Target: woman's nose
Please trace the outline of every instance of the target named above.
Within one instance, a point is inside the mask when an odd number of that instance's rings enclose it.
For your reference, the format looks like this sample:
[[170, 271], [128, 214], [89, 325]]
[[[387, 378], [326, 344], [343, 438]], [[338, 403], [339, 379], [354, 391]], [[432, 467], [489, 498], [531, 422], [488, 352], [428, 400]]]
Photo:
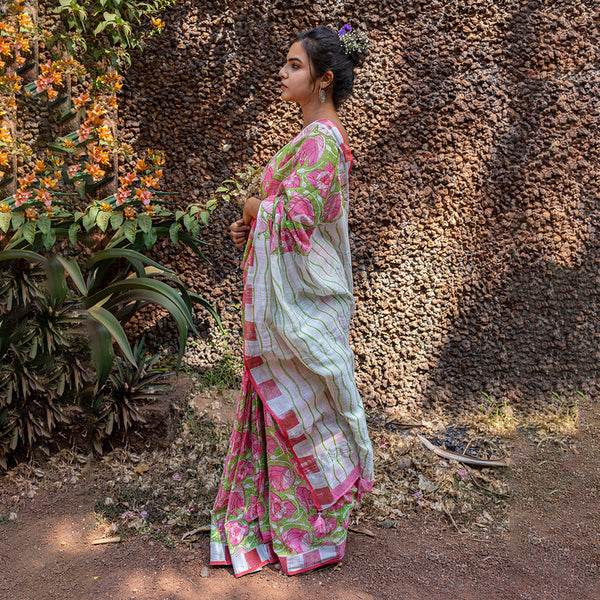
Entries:
[[286, 68], [282, 67], [279, 72], [279, 76], [282, 80], [283, 79], [288, 76], [287, 75], [285, 72], [285, 69]]

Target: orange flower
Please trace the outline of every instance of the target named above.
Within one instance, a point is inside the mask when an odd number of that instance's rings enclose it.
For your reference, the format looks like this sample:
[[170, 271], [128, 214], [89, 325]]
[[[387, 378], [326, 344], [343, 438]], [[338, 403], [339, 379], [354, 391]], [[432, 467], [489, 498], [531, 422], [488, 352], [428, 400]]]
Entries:
[[5, 166], [9, 166], [9, 162], [8, 160], [9, 156], [7, 153], [1, 152], [0, 153], [0, 165]]
[[148, 169], [148, 167], [145, 161], [145, 159], [141, 159], [137, 161], [135, 167], [136, 171], [143, 171], [147, 169]]
[[4, 55], [5, 56], [11, 56], [11, 48], [9, 43], [1, 39], [0, 40], [0, 54]]
[[73, 103], [77, 109], [79, 109], [89, 102], [91, 102], [91, 99], [88, 92], [87, 92], [80, 94], [78, 97], [73, 99]]
[[115, 96], [111, 96], [106, 102], [111, 108], [116, 109], [118, 108], [118, 104], [117, 99]]
[[0, 143], [2, 143], [9, 144], [13, 142], [13, 139], [8, 128], [6, 127], [0, 127]]
[[30, 51], [30, 47], [28, 39], [20, 35], [16, 38], [15, 45], [15, 46], [20, 52], [24, 52], [26, 53]]
[[153, 28], [159, 31], [160, 31], [165, 27], [165, 23], [159, 18], [152, 18], [151, 20]]
[[30, 199], [32, 195], [31, 192], [24, 190], [18, 189], [14, 197], [15, 201], [15, 207], [19, 207]]
[[24, 177], [18, 179], [20, 187], [26, 187], [31, 185], [35, 182], [36, 178], [33, 174], [28, 174]]
[[165, 156], [164, 152], [160, 151], [156, 151], [154, 152], [149, 152], [149, 156], [154, 166], [160, 166], [165, 164]]
[[25, 213], [26, 219], [32, 221], [37, 220], [38, 216], [38, 212], [36, 209], [32, 208], [27, 208], [26, 210], [25, 208]]
[[103, 150], [100, 146], [94, 146], [90, 153], [89, 152], [90, 156], [96, 163], [108, 165], [110, 162], [110, 157], [108, 152]]
[[129, 198], [131, 193], [130, 190], [124, 187], [120, 187], [115, 195], [116, 202], [116, 206], [120, 206]]
[[50, 206], [52, 203], [52, 197], [50, 193], [46, 190], [44, 190], [40, 189], [36, 191], [36, 199], [43, 203], [47, 206]]
[[149, 204], [143, 207], [143, 210], [147, 212], [149, 216], [154, 216], [154, 206]]
[[140, 180], [143, 186], [147, 187], [152, 188], [158, 187], [159, 183], [159, 179], [155, 178], [150, 175], [149, 175], [145, 177], [141, 177]]
[[100, 207], [101, 210], [107, 212], [112, 212], [112, 207], [107, 203], [102, 203]]
[[86, 167], [84, 172], [92, 176], [93, 180], [97, 182], [101, 180], [105, 173], [105, 171], [100, 168], [99, 165], [91, 163], [86, 163]]
[[40, 173], [46, 171], [46, 165], [44, 160], [43, 159], [35, 162], [35, 166], [34, 170], [36, 173]]
[[152, 195], [151, 191], [147, 189], [136, 189], [135, 192], [136, 198], [140, 201], [145, 205], [147, 206], [149, 205], [151, 201]]
[[26, 13], [22, 13], [18, 15], [17, 19], [19, 23], [19, 26], [23, 28], [33, 28], [34, 24], [31, 15], [30, 15]]
[[48, 99], [51, 101], [55, 99], [58, 95], [58, 91], [52, 88], [48, 88], [46, 91], [48, 96]]
[[78, 131], [78, 139], [79, 143], [81, 143], [88, 139], [90, 135], [93, 130], [93, 126], [86, 125], [85, 123], [80, 126], [80, 127]]
[[76, 164], [78, 165], [73, 165], [69, 166], [67, 170], [69, 178], [73, 178], [80, 170], [81, 169], [81, 165]]
[[161, 169], [157, 169], [155, 172], [155, 176], [157, 179], [161, 179], [163, 176], [163, 170]]
[[135, 172], [131, 172], [124, 176], [119, 177], [119, 181], [122, 187], [123, 186], [128, 185], [132, 185], [137, 179]]
[[134, 208], [130, 207], [125, 207], [123, 211], [123, 212], [125, 219], [130, 220], [134, 220], [136, 216], [136, 212]]
[[114, 138], [112, 132], [108, 126], [101, 126], [96, 129], [96, 132], [101, 142], [108, 143], [113, 142]]
[[64, 160], [57, 156], [54, 156], [50, 158], [52, 165], [56, 170], [64, 164]]
[[11, 207], [6, 204], [0, 204], [0, 212], [12, 212]]
[[63, 139], [61, 143], [63, 147], [70, 149], [75, 149], [76, 147], [75, 143], [72, 140], [68, 139]]
[[58, 189], [58, 182], [59, 180], [49, 176], [47, 177], [40, 178], [40, 186], [44, 188], [54, 189], [54, 190]]

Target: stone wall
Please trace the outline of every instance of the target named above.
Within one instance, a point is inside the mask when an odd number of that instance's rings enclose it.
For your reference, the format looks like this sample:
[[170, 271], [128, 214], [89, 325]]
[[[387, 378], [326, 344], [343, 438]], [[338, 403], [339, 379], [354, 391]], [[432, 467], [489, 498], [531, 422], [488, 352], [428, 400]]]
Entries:
[[[167, 32], [135, 60], [127, 75], [121, 111], [122, 127], [132, 132], [134, 145], [160, 147], [167, 152], [165, 189], [179, 190], [181, 203], [205, 197], [224, 179], [247, 164], [261, 165], [301, 128], [298, 109], [280, 102], [277, 74], [295, 32], [322, 23], [339, 27], [346, 22], [368, 31], [372, 41], [371, 57], [358, 73], [354, 95], [340, 114], [349, 132], [355, 160], [351, 220], [357, 306], [352, 335], [360, 390], [368, 406], [413, 409], [442, 402], [456, 409], [478, 406], [483, 392], [529, 410], [550, 403], [553, 391], [570, 400], [578, 389], [592, 396], [597, 392], [600, 345], [599, 270], [600, 88], [600, 15], [598, 2], [490, 0], [313, 2], [201, 2], [184, 0], [166, 15]], [[241, 297], [240, 255], [228, 238], [228, 224], [239, 212], [235, 206], [221, 206], [209, 230], [211, 268], [184, 254], [161, 252], [199, 292], [211, 298], [221, 310], [227, 326], [239, 336], [237, 304]]]

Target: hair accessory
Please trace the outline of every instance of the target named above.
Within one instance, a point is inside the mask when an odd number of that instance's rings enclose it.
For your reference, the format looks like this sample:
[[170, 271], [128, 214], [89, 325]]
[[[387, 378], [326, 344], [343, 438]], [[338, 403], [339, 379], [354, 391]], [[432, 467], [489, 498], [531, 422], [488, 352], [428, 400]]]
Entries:
[[344, 24], [338, 32], [339, 39], [342, 47], [342, 51], [346, 54], [350, 54], [354, 52], [361, 52], [367, 49], [369, 43], [369, 39], [366, 33], [352, 30], [351, 24]]
[[319, 91], [319, 99], [321, 103], [325, 103], [326, 99], [326, 94], [324, 88], [320, 88]]

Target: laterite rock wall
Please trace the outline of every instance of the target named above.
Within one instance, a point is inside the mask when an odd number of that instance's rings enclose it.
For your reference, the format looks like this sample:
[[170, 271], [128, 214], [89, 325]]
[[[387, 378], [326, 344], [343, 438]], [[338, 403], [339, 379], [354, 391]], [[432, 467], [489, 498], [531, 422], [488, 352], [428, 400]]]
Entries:
[[[570, 400], [578, 389], [592, 396], [597, 392], [600, 345], [599, 271], [600, 87], [600, 14], [598, 1], [522, 1], [500, 0], [344, 2], [199, 2], [184, 0], [166, 15], [167, 32], [137, 59], [128, 74], [120, 114], [136, 145], [160, 147], [167, 152], [165, 189], [179, 190], [181, 203], [207, 197], [218, 184], [247, 164], [261, 165], [301, 128], [297, 108], [280, 103], [277, 74], [295, 32], [322, 23], [339, 27], [346, 22], [367, 30], [373, 43], [370, 58], [358, 73], [355, 94], [341, 114], [349, 132], [354, 155], [351, 225], [357, 306], [352, 336], [360, 390], [368, 406], [413, 409], [442, 402], [456, 409], [477, 407], [484, 393], [528, 410], [550, 403], [553, 391]], [[241, 298], [240, 253], [228, 239], [228, 224], [239, 212], [235, 206], [221, 206], [206, 237], [215, 244], [208, 251], [213, 267], [200, 263], [186, 253], [161, 252], [195, 289], [213, 299], [229, 327], [239, 336], [238, 304]]]

